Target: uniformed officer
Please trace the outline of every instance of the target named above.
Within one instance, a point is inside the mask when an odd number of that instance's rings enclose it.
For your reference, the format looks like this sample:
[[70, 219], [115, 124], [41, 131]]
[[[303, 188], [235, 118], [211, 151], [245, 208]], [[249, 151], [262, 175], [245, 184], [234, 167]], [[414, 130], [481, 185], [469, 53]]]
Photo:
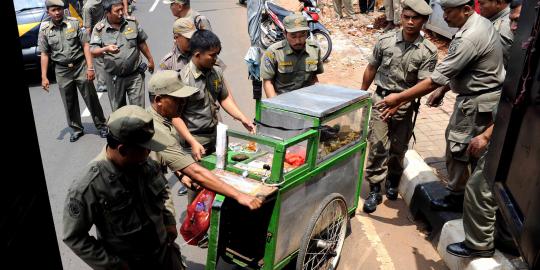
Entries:
[[[403, 91], [420, 81], [429, 77], [434, 69], [437, 62], [437, 47], [422, 36], [420, 32], [432, 11], [429, 5], [424, 0], [404, 0], [403, 5], [403, 11], [401, 15], [402, 29], [383, 34], [376, 43], [363, 76], [362, 89], [368, 89], [374, 79], [377, 89], [372, 97], [374, 102], [380, 101], [387, 95]], [[382, 121], [379, 111], [373, 110], [371, 115], [369, 139], [370, 148], [367, 162], [365, 178], [370, 184], [370, 192], [368, 198], [364, 201], [363, 211], [369, 213], [374, 212], [382, 200], [380, 183], [386, 179], [386, 195], [388, 199], [393, 200], [397, 199], [399, 182], [403, 171], [403, 159], [412, 135], [413, 127], [412, 118], [414, 111], [418, 109], [416, 103], [409, 102], [401, 106], [396, 114], [386, 122]]]
[[207, 17], [194, 10], [190, 6], [190, 0], [163, 0], [163, 3], [169, 5], [172, 13], [174, 17], [179, 18], [189, 18], [193, 22], [197, 29], [203, 30], [208, 30], [212, 31], [210, 22]]
[[180, 179], [187, 176], [200, 186], [234, 199], [239, 203], [251, 209], [255, 209], [261, 207], [261, 201], [254, 197], [240, 192], [233, 187], [222, 181], [209, 171], [198, 164], [189, 153], [183, 151], [180, 145], [180, 137], [176, 129], [172, 124], [172, 118], [179, 116], [180, 106], [186, 106], [186, 102], [188, 98], [199, 91], [199, 89], [185, 85], [180, 79], [177, 72], [172, 70], [158, 71], [149, 81], [149, 93], [152, 104], [148, 110], [153, 116], [155, 128], [165, 133], [172, 138], [174, 138], [175, 144], [169, 146], [164, 150], [157, 152], [157, 159], [162, 164], [170, 169]]
[[74, 142], [84, 135], [77, 93], [78, 88], [87, 107], [92, 115], [92, 119], [101, 137], [105, 138], [107, 133], [105, 123], [105, 118], [92, 80], [94, 79], [94, 70], [88, 44], [87, 37], [79, 26], [78, 20], [70, 17], [64, 17], [64, 2], [61, 0], [47, 0], [45, 3], [51, 20], [43, 22], [40, 27], [39, 36], [39, 45], [41, 53], [41, 62], [42, 86], [45, 91], [49, 92], [49, 82], [47, 74], [49, 59], [54, 63], [56, 77], [65, 111], [68, 124], [73, 131], [70, 137], [70, 142]]
[[[161, 151], [175, 142], [169, 137], [155, 129], [152, 115], [139, 106], [130, 105], [120, 108], [111, 114], [107, 124], [109, 129], [107, 144], [99, 155], [88, 164], [79, 177], [70, 186], [65, 203], [63, 219], [63, 241], [70, 248], [93, 269], [184, 269], [181, 260], [179, 247], [173, 242], [177, 236], [175, 216], [164, 205], [169, 198], [167, 181], [161, 172], [159, 164], [148, 158], [150, 151]], [[94, 225], [97, 232], [97, 239], [88, 233]]]
[[310, 39], [308, 41], [309, 28], [306, 20], [299, 12], [285, 17], [283, 22], [285, 30], [286, 39], [275, 43], [268, 48], [262, 57], [261, 64], [260, 75], [263, 82], [263, 88], [267, 98], [308, 86], [318, 82], [317, 74], [324, 73], [323, 64], [321, 60], [320, 51], [317, 44]]
[[344, 5], [346, 13], [351, 19], [356, 20], [355, 12], [354, 12], [352, 0], [333, 0], [333, 6], [336, 13], [336, 17], [339, 19], [343, 18], [342, 9], [342, 5]]
[[196, 30], [194, 25], [191, 19], [187, 18], [179, 18], [174, 22], [173, 27], [173, 32], [174, 44], [173, 48], [161, 61], [159, 65], [160, 69], [165, 70], [174, 70], [179, 72], [181, 69], [189, 63], [191, 56], [189, 45], [189, 42], [193, 34]]
[[[466, 184], [463, 209], [463, 222], [465, 237], [465, 241], [451, 244], [447, 246], [447, 251], [451, 254], [461, 257], [489, 257], [493, 256], [495, 247], [502, 251], [513, 253], [517, 256], [519, 256], [515, 248], [508, 248], [513, 243], [511, 238], [508, 237], [507, 226], [497, 213], [497, 203], [492, 193], [492, 189], [484, 175], [484, 166], [487, 155], [486, 149], [491, 138], [493, 125], [481, 134], [472, 139], [468, 149], [471, 154], [476, 156], [481, 155], [475, 170]], [[510, 26], [513, 23], [512, 31], [515, 31], [521, 8], [521, 1], [513, 1], [511, 5], [512, 23], [509, 21], [505, 22]]]
[[[145, 102], [144, 91], [145, 90], [144, 75], [146, 68], [152, 73], [154, 69], [154, 61], [146, 42], [147, 36], [136, 20], [129, 18], [124, 18], [123, 4], [121, 0], [103, 0], [102, 4], [106, 14], [105, 18], [94, 27], [90, 43], [93, 57], [103, 57], [106, 72], [108, 73], [107, 80], [107, 89], [112, 111], [114, 111], [126, 104], [126, 94], [130, 104], [137, 105], [143, 107]], [[141, 51], [148, 61], [148, 65], [142, 61]]]
[[221, 43], [219, 39], [213, 32], [206, 30], [198, 30], [193, 35], [190, 41], [190, 47], [192, 54], [192, 58], [188, 65], [184, 67], [180, 73], [180, 77], [184, 83], [190, 86], [196, 87], [199, 91], [188, 98], [187, 102], [180, 112], [180, 118], [174, 118], [173, 123], [179, 131], [182, 138], [184, 138], [182, 145], [186, 150], [191, 151], [197, 161], [206, 153], [214, 153], [220, 105], [234, 119], [239, 121], [249, 132], [254, 132], [255, 128], [251, 120], [243, 114], [237, 105], [225, 81], [222, 69], [215, 65], [217, 57], [221, 50]]
[[509, 4], [512, 0], [479, 0], [480, 14], [484, 17], [488, 19], [492, 22], [495, 29], [500, 35], [500, 39], [503, 47], [504, 65], [506, 66], [509, 54], [509, 50], [513, 42], [513, 34], [510, 28], [509, 18], [510, 10]]
[[[95, 25], [104, 18], [105, 14], [103, 7], [100, 0], [87, 0], [83, 6], [83, 25], [89, 37]], [[106, 92], [106, 82], [105, 78], [106, 74], [104, 70], [103, 57], [97, 57], [92, 60], [94, 60], [94, 66], [96, 70], [96, 88], [98, 92]]]
[[455, 105], [446, 132], [446, 164], [449, 177], [447, 188], [451, 193], [441, 199], [431, 201], [433, 209], [461, 211], [465, 184], [478, 160], [467, 151], [468, 146], [472, 139], [487, 129], [493, 122], [492, 112], [498, 103], [501, 88], [505, 73], [503, 65], [503, 53], [499, 35], [490, 21], [475, 13], [474, 8], [474, 1], [462, 0], [442, 0], [441, 5], [444, 11], [444, 16], [449, 26], [459, 28], [449, 47], [448, 54], [436, 67], [430, 78], [425, 79], [409, 89], [398, 94], [392, 94], [386, 97], [376, 105], [383, 111], [382, 116], [386, 119], [395, 113], [401, 104], [429, 93], [439, 86], [450, 86], [436, 90], [429, 99], [429, 104], [437, 104], [443, 97], [447, 89], [451, 89], [458, 94], [456, 98]]

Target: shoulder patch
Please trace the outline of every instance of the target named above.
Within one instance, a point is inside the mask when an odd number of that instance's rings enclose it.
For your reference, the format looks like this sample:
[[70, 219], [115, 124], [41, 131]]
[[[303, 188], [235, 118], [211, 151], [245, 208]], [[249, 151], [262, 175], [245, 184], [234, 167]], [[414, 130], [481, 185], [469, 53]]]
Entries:
[[459, 46], [463, 41], [461, 38], [457, 38], [459, 39], [454, 39], [450, 44], [448, 49], [448, 53], [449, 55], [454, 54]]
[[70, 217], [74, 218], [78, 218], [81, 214], [83, 206], [82, 202], [79, 200], [75, 198], [69, 198], [69, 201], [67, 206]]

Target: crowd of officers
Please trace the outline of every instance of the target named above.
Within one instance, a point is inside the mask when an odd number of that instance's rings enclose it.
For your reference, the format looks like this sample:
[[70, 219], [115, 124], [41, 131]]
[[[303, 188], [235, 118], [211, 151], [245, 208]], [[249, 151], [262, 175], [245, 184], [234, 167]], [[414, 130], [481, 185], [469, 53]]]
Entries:
[[[52, 62], [69, 125], [73, 130], [70, 141], [75, 142], [83, 135], [77, 93], [78, 89], [89, 109], [100, 136], [107, 139], [107, 144], [96, 158], [90, 162], [69, 189], [64, 210], [64, 242], [93, 269], [182, 269], [186, 266], [175, 243], [177, 218], [164, 172], [171, 171], [189, 190], [189, 203], [202, 187], [218, 192], [251, 209], [258, 209], [263, 202], [258, 198], [244, 194], [220, 180], [196, 161], [215, 150], [217, 124], [221, 107], [250, 132], [256, 132], [253, 123], [239, 108], [223, 75], [224, 64], [218, 57], [222, 45], [206, 17], [191, 9], [189, 0], [164, 0], [176, 18], [172, 27], [173, 48], [161, 61], [148, 83], [149, 107], [145, 109], [145, 71], [154, 72], [154, 60], [146, 41], [148, 37], [138, 22], [128, 14], [125, 0], [87, 0], [84, 6], [84, 27], [75, 19], [64, 16], [63, 0], [45, 0], [50, 20], [42, 23], [38, 42], [42, 53], [42, 86], [48, 92], [47, 66]], [[400, 28], [381, 35], [376, 43], [363, 76], [362, 89], [368, 89], [374, 81], [376, 87], [368, 140], [370, 147], [365, 175], [371, 189], [362, 208], [371, 214], [382, 201], [381, 184], [385, 180], [386, 197], [391, 200], [397, 199], [405, 152], [412, 134], [420, 97], [433, 92], [428, 101], [428, 106], [438, 106], [448, 90], [458, 93], [446, 134], [447, 143], [446, 156], [449, 175], [448, 196], [431, 204], [435, 210], [464, 210], [465, 241], [448, 246], [448, 252], [458, 256], [492, 256], [494, 251], [496, 203], [482, 172], [496, 108], [505, 74], [505, 66], [522, 3], [503, 0], [479, 0], [481, 15], [474, 12], [474, 0], [441, 0], [447, 25], [459, 29], [452, 41], [447, 56], [438, 63], [437, 47], [423, 36], [422, 29], [432, 11], [424, 0], [406, 0], [401, 3]], [[268, 98], [317, 83], [317, 75], [324, 71], [318, 45], [308, 38], [309, 28], [302, 14], [295, 13], [284, 18], [285, 39], [270, 46], [261, 58], [260, 77], [265, 94]], [[106, 121], [93, 82], [96, 77], [98, 90], [108, 92], [112, 113]], [[91, 226], [96, 226], [97, 238], [89, 234]]]

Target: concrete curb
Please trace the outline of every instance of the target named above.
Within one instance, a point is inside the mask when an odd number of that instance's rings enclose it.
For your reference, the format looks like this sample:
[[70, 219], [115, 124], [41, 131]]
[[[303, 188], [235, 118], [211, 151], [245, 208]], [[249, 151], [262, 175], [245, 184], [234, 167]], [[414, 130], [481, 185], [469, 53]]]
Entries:
[[408, 150], [405, 155], [404, 162], [404, 171], [402, 175], [399, 187], [399, 192], [402, 197], [405, 201], [408, 206], [412, 205], [411, 204], [411, 200], [417, 185], [430, 182], [436, 181], [440, 181], [433, 171], [431, 167], [428, 166], [420, 155], [414, 150]]
[[446, 252], [446, 247], [450, 244], [463, 241], [465, 237], [463, 226], [463, 219], [447, 221], [443, 227], [437, 247], [438, 252], [448, 267], [452, 270], [497, 270], [516, 269], [513, 265], [502, 253], [497, 250], [492, 258], [477, 258], [473, 259], [456, 257]]
[[[470, 259], [462, 258], [451, 255], [446, 252], [446, 246], [450, 244], [463, 241], [465, 237], [462, 223], [462, 219], [447, 221], [443, 227], [437, 245], [437, 251], [448, 267], [452, 270], [498, 270], [515, 269], [511, 262], [501, 253], [497, 250], [492, 258], [482, 258]], [[440, 181], [431, 168], [425, 162], [421, 156], [414, 150], [408, 150], [405, 155], [404, 162], [404, 171], [400, 183], [399, 190], [400, 194], [408, 206], [411, 207], [411, 200], [416, 187], [421, 184], [436, 181]]]

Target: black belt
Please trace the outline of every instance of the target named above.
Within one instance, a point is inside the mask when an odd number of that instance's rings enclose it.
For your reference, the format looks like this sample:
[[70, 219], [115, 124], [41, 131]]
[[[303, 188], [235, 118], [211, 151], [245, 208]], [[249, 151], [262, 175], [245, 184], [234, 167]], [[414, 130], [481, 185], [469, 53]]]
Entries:
[[398, 93], [400, 91], [393, 91], [386, 89], [383, 88], [379, 86], [378, 85], [375, 92], [379, 95], [383, 97], [385, 97], [390, 94], [394, 93]]
[[463, 94], [458, 94], [458, 97], [462, 97], [477, 96], [482, 95], [488, 93], [495, 92], [501, 90], [501, 85], [498, 86], [493, 88], [477, 91], [469, 93]]
[[68, 63], [63, 63], [55, 61], [53, 61], [54, 64], [65, 67], [71, 68], [78, 65], [79, 64], [85, 59], [84, 56], [82, 56], [72, 62]]

